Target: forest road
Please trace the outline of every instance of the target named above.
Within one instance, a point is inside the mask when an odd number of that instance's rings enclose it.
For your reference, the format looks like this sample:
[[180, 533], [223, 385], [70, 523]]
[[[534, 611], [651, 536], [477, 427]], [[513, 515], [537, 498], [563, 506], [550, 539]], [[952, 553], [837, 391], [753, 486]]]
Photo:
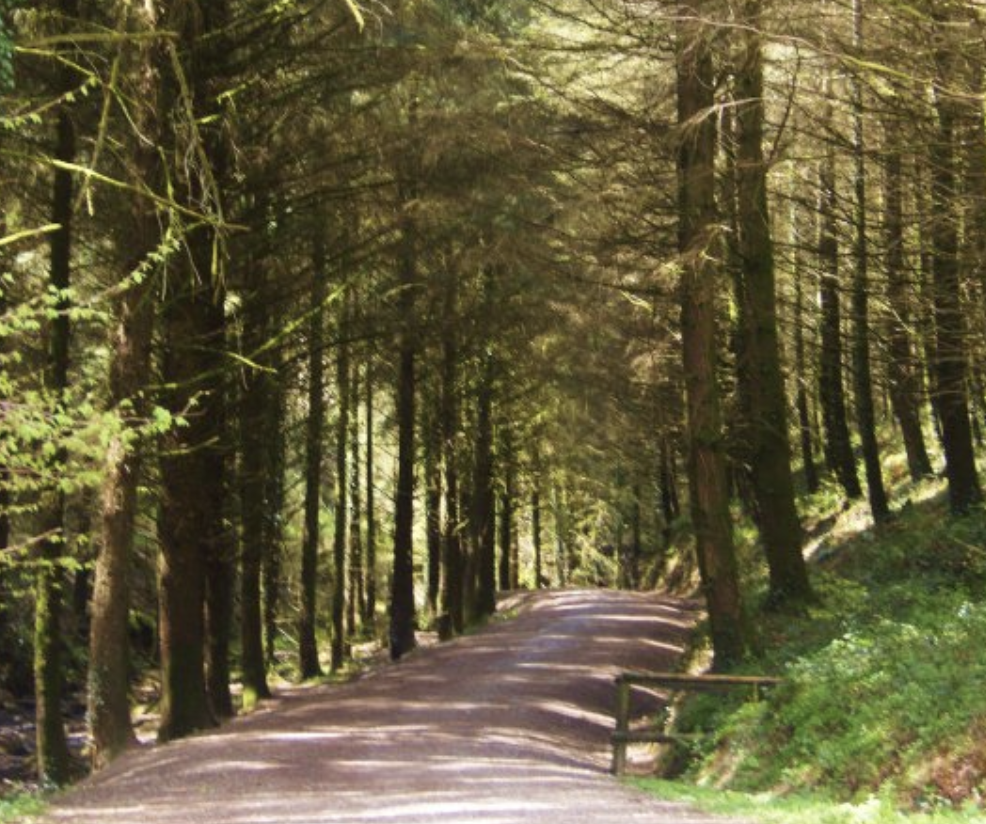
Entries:
[[526, 597], [515, 619], [493, 622], [477, 634], [416, 652], [396, 665], [384, 667], [350, 683], [307, 690], [275, 702], [274, 707], [234, 721], [216, 732], [133, 753], [57, 799], [44, 824], [521, 824], [711, 824], [718, 819], [638, 793], [608, 775], [615, 673], [624, 669], [668, 669], [675, 663], [696, 613], [688, 604], [655, 595], [598, 590], [563, 590]]

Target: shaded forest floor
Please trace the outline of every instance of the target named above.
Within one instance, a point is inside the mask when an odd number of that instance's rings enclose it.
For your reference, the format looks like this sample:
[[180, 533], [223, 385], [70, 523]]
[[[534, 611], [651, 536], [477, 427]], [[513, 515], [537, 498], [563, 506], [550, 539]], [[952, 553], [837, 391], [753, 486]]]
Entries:
[[[677, 663], [697, 615], [695, 604], [651, 595], [595, 590], [569, 590], [532, 595], [512, 620], [493, 622], [476, 634], [418, 652], [397, 665], [380, 668], [344, 685], [328, 685], [286, 697], [211, 734], [135, 752], [56, 800], [43, 822], [82, 824], [315, 824], [391, 820], [407, 824], [544, 822], [550, 824], [584, 819], [600, 824], [638, 821], [698, 824], [714, 820], [623, 786], [607, 775], [614, 673], [627, 668], [667, 669]], [[655, 713], [661, 699], [653, 694], [634, 708], [643, 713]]]

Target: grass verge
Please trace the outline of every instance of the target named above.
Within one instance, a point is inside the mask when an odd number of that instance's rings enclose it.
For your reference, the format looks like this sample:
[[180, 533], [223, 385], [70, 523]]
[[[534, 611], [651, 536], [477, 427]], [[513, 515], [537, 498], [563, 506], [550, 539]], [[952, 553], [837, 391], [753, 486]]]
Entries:
[[633, 785], [663, 800], [685, 803], [704, 812], [733, 817], [760, 824], [986, 824], [986, 816], [975, 810], [941, 810], [929, 813], [907, 813], [897, 810], [892, 800], [876, 796], [854, 803], [835, 801], [819, 795], [789, 795], [781, 797], [766, 793], [750, 793], [716, 790], [678, 782], [655, 779], [630, 779]]

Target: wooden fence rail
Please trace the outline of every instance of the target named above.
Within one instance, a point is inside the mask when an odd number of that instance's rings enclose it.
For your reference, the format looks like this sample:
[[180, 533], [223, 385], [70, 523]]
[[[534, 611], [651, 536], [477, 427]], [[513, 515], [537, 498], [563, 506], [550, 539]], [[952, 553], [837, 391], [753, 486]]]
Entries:
[[720, 692], [743, 687], [753, 690], [755, 698], [759, 698], [759, 690], [780, 684], [782, 679], [765, 676], [697, 675], [658, 672], [653, 673], [624, 672], [615, 678], [617, 690], [615, 715], [616, 725], [611, 737], [613, 749], [612, 774], [619, 776], [625, 771], [627, 745], [631, 743], [669, 743], [695, 737], [682, 734], [670, 734], [663, 729], [631, 731], [629, 725], [632, 688], [638, 686], [665, 688], [671, 691]]

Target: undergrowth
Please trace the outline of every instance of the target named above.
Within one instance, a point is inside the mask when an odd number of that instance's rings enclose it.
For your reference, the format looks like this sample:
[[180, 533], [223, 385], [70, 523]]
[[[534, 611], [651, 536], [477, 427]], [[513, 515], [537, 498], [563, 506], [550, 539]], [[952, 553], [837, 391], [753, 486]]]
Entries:
[[[692, 746], [685, 775], [700, 785], [776, 795], [818, 790], [842, 802], [859, 802], [877, 796], [896, 807], [928, 813], [959, 809], [982, 809], [986, 801], [986, 549], [986, 513], [980, 511], [963, 518], [950, 518], [938, 486], [927, 484], [913, 491], [926, 499], [903, 507], [890, 524], [865, 528], [858, 510], [831, 517], [823, 505], [809, 515], [825, 526], [815, 530], [813, 581], [820, 600], [801, 615], [758, 614], [758, 647], [744, 671], [784, 675], [786, 682], [761, 702], [745, 702], [742, 697], [690, 697], [676, 709], [675, 727], [681, 732], [703, 731], [710, 734]], [[763, 599], [765, 575], [753, 573], [744, 583], [750, 604]], [[804, 821], [906, 820], [891, 818], [808, 818]], [[741, 552], [752, 553], [752, 535], [740, 530]], [[671, 760], [681, 768], [681, 754]]]
[[29, 791], [15, 791], [0, 797], [0, 824], [7, 824], [7, 822], [22, 822], [30, 817], [40, 815], [45, 811], [46, 803], [42, 795]]

